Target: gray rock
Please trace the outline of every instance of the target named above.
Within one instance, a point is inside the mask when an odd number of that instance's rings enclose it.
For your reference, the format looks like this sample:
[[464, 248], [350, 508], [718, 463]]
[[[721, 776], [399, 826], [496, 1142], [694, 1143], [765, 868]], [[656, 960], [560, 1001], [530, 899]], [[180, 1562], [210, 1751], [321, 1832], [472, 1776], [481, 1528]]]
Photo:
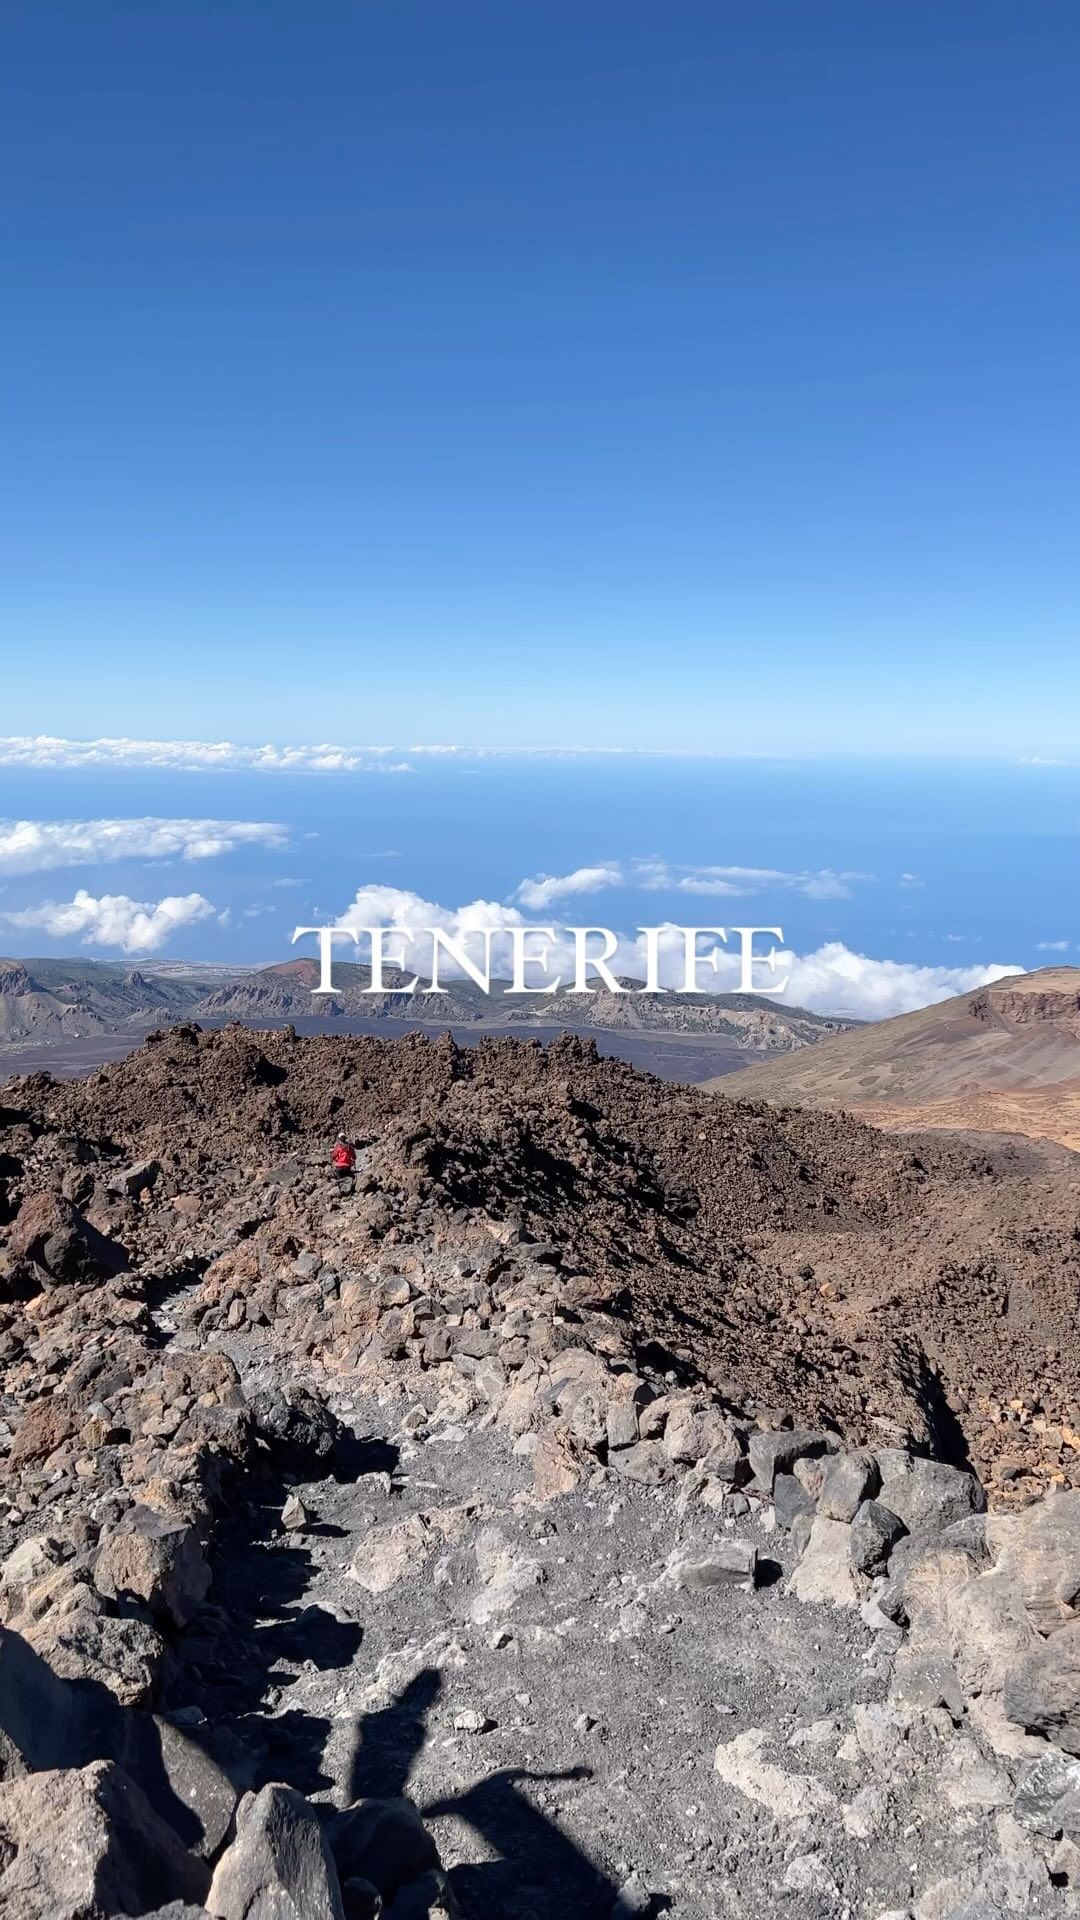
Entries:
[[893, 1547], [904, 1537], [905, 1528], [898, 1516], [877, 1500], [870, 1498], [861, 1504], [851, 1524], [849, 1540], [849, 1555], [852, 1566], [867, 1577], [874, 1578], [885, 1574]]
[[837, 1454], [826, 1460], [823, 1467], [818, 1509], [826, 1517], [851, 1523], [863, 1502], [873, 1498], [880, 1484], [878, 1465], [873, 1455], [862, 1449]]
[[818, 1458], [835, 1449], [835, 1442], [823, 1433], [799, 1429], [781, 1429], [776, 1431], [751, 1433], [748, 1443], [749, 1463], [758, 1485], [771, 1493], [777, 1474], [790, 1474], [796, 1460], [802, 1458]]
[[342, 1882], [355, 1879], [369, 1881], [384, 1900], [392, 1898], [403, 1887], [441, 1866], [437, 1848], [411, 1801], [400, 1799], [367, 1799], [337, 1814], [330, 1823], [328, 1839]]
[[155, 1159], [143, 1159], [110, 1176], [108, 1183], [108, 1192], [135, 1198], [155, 1185], [161, 1174], [160, 1164]]
[[954, 1664], [946, 1657], [937, 1653], [908, 1657], [902, 1665], [897, 1662], [889, 1697], [897, 1706], [909, 1711], [926, 1712], [942, 1707], [957, 1721], [963, 1717], [965, 1710], [964, 1694]]
[[347, 1441], [346, 1431], [327, 1406], [305, 1387], [291, 1387], [288, 1397], [276, 1387], [262, 1388], [251, 1398], [250, 1407], [260, 1436], [268, 1447], [273, 1464], [285, 1472], [314, 1474], [321, 1466], [324, 1470]]
[[238, 1795], [224, 1772], [188, 1731], [161, 1717], [135, 1708], [122, 1708], [112, 1693], [90, 1681], [73, 1682], [56, 1675], [22, 1636], [0, 1628], [0, 1737], [23, 1764], [15, 1770], [52, 1771], [84, 1767], [98, 1760], [116, 1761], [127, 1777], [137, 1782], [155, 1811], [192, 1853], [208, 1858], [217, 1852], [229, 1829]]
[[808, 1543], [789, 1583], [789, 1589], [799, 1600], [838, 1606], [856, 1606], [859, 1597], [849, 1557], [850, 1530], [845, 1524], [818, 1514], [813, 1522]]
[[726, 1586], [750, 1590], [756, 1585], [758, 1574], [757, 1548], [750, 1542], [732, 1541], [719, 1543], [699, 1550], [691, 1548], [680, 1554], [672, 1563], [669, 1570], [671, 1579], [676, 1586], [689, 1590], [701, 1591]]
[[1038, 1732], [1072, 1755], [1080, 1755], [1080, 1619], [1053, 1634], [1006, 1674], [1003, 1692], [1003, 1706], [1007, 1719], [1031, 1732]]
[[634, 1871], [620, 1887], [611, 1910], [610, 1920], [640, 1920], [640, 1916], [649, 1914], [653, 1905], [652, 1895], [639, 1874]]
[[230, 1829], [240, 1795], [224, 1771], [189, 1732], [158, 1715], [132, 1711], [118, 1714], [115, 1756], [129, 1776], [140, 1782], [151, 1804], [193, 1854], [209, 1861], [216, 1856]]
[[634, 1447], [639, 1439], [639, 1423], [637, 1406], [629, 1398], [609, 1403], [606, 1415], [606, 1434], [609, 1453]]
[[1051, 1747], [1047, 1752], [1025, 1766], [1021, 1771], [1013, 1811], [1018, 1822], [1029, 1830], [1047, 1838], [1057, 1838], [1061, 1835], [1080, 1836], [1080, 1761], [1069, 1758]]
[[626, 1478], [646, 1486], [657, 1486], [672, 1476], [673, 1465], [660, 1440], [640, 1441], [635, 1445], [610, 1454], [610, 1464], [617, 1473]]
[[97, 1762], [83, 1768], [35, 1772], [0, 1785], [0, 1909], [7, 1920], [43, 1920], [43, 1916], [78, 1914], [139, 1914], [162, 1902], [177, 1899], [198, 1905], [205, 1896], [209, 1875], [204, 1863], [190, 1854], [155, 1812], [137, 1785], [112, 1762]]
[[881, 1475], [880, 1502], [901, 1519], [909, 1533], [916, 1536], [938, 1536], [948, 1527], [984, 1510], [986, 1503], [984, 1490], [975, 1476], [941, 1462], [922, 1458], [893, 1449], [878, 1456]]
[[773, 1498], [777, 1523], [786, 1530], [790, 1530], [798, 1518], [804, 1516], [812, 1518], [816, 1509], [816, 1503], [812, 1495], [795, 1474], [777, 1474], [773, 1488]]
[[284, 1503], [281, 1514], [281, 1526], [286, 1532], [301, 1533], [306, 1532], [310, 1524], [310, 1516], [302, 1501], [295, 1493], [290, 1493]]
[[390, 1903], [382, 1908], [382, 1920], [454, 1920], [459, 1911], [442, 1873], [430, 1870], [401, 1890]]
[[235, 1838], [217, 1863], [206, 1901], [208, 1912], [222, 1920], [314, 1920], [345, 1920], [337, 1870], [318, 1817], [299, 1794], [284, 1785], [272, 1784], [244, 1796], [238, 1809]]
[[72, 1611], [52, 1611], [34, 1630], [34, 1646], [56, 1675], [68, 1681], [93, 1681], [108, 1689], [123, 1706], [146, 1705], [153, 1695], [166, 1653], [165, 1641], [155, 1627], [142, 1619], [111, 1617], [100, 1611], [103, 1602], [95, 1594], [96, 1607], [76, 1606]]
[[814, 1524], [815, 1514], [811, 1511], [798, 1514], [791, 1525], [788, 1542], [793, 1566], [797, 1565], [804, 1555], [809, 1543]]

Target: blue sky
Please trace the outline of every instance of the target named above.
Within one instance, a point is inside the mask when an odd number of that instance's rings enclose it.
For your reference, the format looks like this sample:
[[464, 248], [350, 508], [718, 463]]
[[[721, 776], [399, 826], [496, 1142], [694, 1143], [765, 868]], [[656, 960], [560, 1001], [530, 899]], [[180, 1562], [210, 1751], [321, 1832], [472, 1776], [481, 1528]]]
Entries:
[[17, 2], [6, 17], [0, 160], [7, 183], [2, 352], [7, 476], [0, 611], [7, 639], [2, 732], [202, 739], [612, 746], [735, 752], [1066, 756], [1075, 749], [1079, 700], [1077, 528], [1080, 146], [1075, 103], [1080, 17], [1072, 6], [983, 0], [815, 0], [814, 5], [638, 0], [316, 0]]

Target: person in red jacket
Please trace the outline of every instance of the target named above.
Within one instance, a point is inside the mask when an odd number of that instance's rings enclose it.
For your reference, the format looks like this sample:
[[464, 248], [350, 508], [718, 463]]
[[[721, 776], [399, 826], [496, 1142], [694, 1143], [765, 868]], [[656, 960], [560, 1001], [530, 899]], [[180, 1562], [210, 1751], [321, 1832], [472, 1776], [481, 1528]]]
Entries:
[[347, 1179], [351, 1179], [355, 1172], [356, 1162], [355, 1147], [343, 1136], [338, 1136], [332, 1151], [332, 1167], [336, 1179], [343, 1183]]

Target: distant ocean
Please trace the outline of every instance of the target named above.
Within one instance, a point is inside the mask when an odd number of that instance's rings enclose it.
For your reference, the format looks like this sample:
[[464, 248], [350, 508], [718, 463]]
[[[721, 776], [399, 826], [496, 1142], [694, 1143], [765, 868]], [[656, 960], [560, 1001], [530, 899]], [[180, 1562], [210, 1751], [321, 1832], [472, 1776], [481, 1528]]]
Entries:
[[[562, 900], [557, 913], [622, 929], [659, 921], [776, 924], [799, 953], [833, 941], [882, 960], [952, 967], [1001, 962], [1029, 967], [1079, 957], [1080, 767], [1052, 765], [687, 760], [623, 756], [491, 757], [416, 758], [411, 772], [397, 774], [0, 771], [0, 816], [38, 819], [177, 815], [281, 822], [289, 836], [287, 849], [245, 848], [218, 859], [153, 866], [137, 861], [0, 878], [0, 912], [70, 896], [78, 886], [143, 899], [198, 889], [229, 917], [187, 928], [163, 956], [253, 962], [284, 956], [294, 924], [335, 919], [364, 884], [398, 887], [450, 908], [477, 899], [508, 901], [523, 880], [606, 864], [625, 877], [593, 899]], [[710, 896], [693, 876], [717, 866], [765, 871], [740, 898]], [[71, 942], [0, 925], [0, 950], [24, 954], [70, 950]], [[652, 891], [640, 884], [648, 860], [665, 879]]]

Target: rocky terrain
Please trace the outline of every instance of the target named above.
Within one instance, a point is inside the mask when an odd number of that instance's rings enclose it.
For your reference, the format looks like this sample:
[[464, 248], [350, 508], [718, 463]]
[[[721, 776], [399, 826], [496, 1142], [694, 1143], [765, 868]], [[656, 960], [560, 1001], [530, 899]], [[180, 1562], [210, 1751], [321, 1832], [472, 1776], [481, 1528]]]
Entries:
[[[326, 1038], [177, 1026], [86, 1082], [16, 1079], [0, 1091], [0, 1415], [0, 1911], [16, 1920], [99, 1920], [119, 1914], [238, 1920], [538, 1920], [759, 1914], [947, 1920], [1076, 1913], [1080, 1894], [1080, 1201], [1075, 1157], [1054, 1146], [931, 1135], [897, 1140], [842, 1116], [743, 1105], [651, 1080], [572, 1037], [551, 1044]], [[327, 1149], [340, 1130], [359, 1145], [356, 1176], [332, 1175]]]
[[[264, 1025], [311, 1019], [410, 1022], [434, 1028], [550, 1028], [553, 1024], [592, 1031], [713, 1038], [736, 1050], [765, 1055], [815, 1045], [824, 1037], [850, 1030], [851, 1023], [741, 993], [658, 998], [632, 991], [624, 996], [597, 989], [586, 1001], [563, 994], [541, 1001], [506, 997], [508, 982], [492, 981], [492, 995], [485, 995], [471, 982], [456, 983], [436, 996], [427, 992], [370, 994], [370, 969], [336, 962], [333, 976], [341, 991], [333, 1001], [311, 999], [320, 974], [314, 960], [301, 958], [262, 969], [180, 968], [174, 963], [133, 969], [99, 961], [0, 961], [0, 1049], [57, 1044], [99, 1035], [135, 1031], [187, 1019]], [[406, 984], [406, 976], [390, 966], [384, 975], [390, 989]]]
[[811, 1056], [753, 1063], [739, 1079], [738, 1097], [853, 1111], [872, 1125], [893, 1129], [942, 1128], [1018, 1132], [1037, 1138], [1057, 1139], [1075, 1150], [1080, 1144], [1080, 968], [1056, 967], [1010, 977], [966, 995], [912, 1013], [831, 1038]]

